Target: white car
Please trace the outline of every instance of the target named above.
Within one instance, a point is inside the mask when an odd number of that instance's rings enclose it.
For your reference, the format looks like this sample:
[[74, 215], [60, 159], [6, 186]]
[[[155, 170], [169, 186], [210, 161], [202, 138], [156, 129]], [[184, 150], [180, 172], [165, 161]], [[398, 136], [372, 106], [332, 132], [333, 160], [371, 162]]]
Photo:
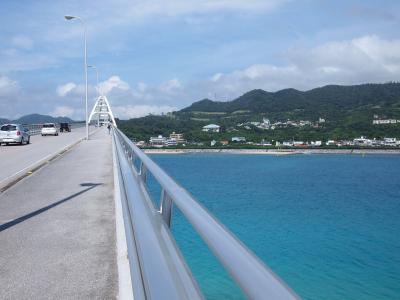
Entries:
[[59, 132], [59, 131], [55, 123], [44, 123], [41, 130], [41, 135], [43, 136], [47, 135], [51, 135], [58, 136]]

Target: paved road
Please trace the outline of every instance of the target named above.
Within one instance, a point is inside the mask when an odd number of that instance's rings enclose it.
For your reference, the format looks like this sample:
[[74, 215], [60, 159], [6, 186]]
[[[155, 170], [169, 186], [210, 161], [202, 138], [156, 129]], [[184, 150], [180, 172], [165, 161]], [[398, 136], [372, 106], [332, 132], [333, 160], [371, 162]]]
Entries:
[[104, 129], [94, 135], [90, 141], [81, 143], [58, 159], [18, 183], [0, 195], [0, 299], [116, 299], [118, 285], [115, 242], [115, 221], [111, 139]]
[[[42, 137], [41, 135], [31, 136], [31, 144], [22, 146], [18, 145], [0, 146], [0, 187], [9, 179], [19, 174], [29, 167], [46, 157], [49, 157], [65, 148], [66, 147], [74, 143], [85, 136], [85, 127], [74, 128], [71, 132], [62, 133], [58, 136], [48, 136]], [[91, 128], [92, 132], [95, 128]]]

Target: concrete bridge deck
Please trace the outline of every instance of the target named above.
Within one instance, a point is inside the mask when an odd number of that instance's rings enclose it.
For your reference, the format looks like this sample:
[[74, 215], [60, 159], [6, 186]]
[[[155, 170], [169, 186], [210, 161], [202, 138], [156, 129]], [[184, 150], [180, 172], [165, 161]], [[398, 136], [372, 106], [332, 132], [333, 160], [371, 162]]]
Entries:
[[5, 191], [0, 196], [0, 299], [112, 299], [117, 297], [118, 287], [116, 252], [114, 194], [111, 139], [105, 129], [101, 129], [87, 141], [81, 142], [62, 156]]
[[[59, 133], [59, 136], [47, 136], [43, 137], [39, 135], [30, 136], [31, 144], [27, 145], [18, 145], [0, 146], [0, 189], [5, 186], [31, 169], [39, 165], [44, 161], [51, 158], [53, 155], [74, 144], [85, 136], [85, 127], [80, 127], [76, 128], [73, 128], [71, 132]], [[96, 130], [92, 126], [91, 131]]]

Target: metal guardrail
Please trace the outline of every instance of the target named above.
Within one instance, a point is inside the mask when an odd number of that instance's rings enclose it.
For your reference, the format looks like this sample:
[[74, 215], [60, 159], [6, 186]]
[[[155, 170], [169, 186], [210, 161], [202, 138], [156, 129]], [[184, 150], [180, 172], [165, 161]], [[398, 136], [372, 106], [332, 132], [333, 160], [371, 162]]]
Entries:
[[[131, 271], [132, 287], [135, 299], [202, 299], [203, 296], [183, 257], [172, 236], [170, 229], [173, 205], [176, 205], [224, 267], [247, 296], [251, 299], [300, 299], [295, 293], [242, 243], [187, 192], [135, 145], [119, 129], [113, 128], [113, 138], [118, 167], [121, 195]], [[146, 179], [149, 171], [162, 188], [160, 206], [159, 210], [155, 208], [147, 189]], [[139, 162], [140, 167], [134, 167]]]
[[[25, 128], [29, 129], [30, 133], [30, 135], [36, 135], [41, 134], [41, 129], [43, 125], [44, 124], [22, 124]], [[71, 129], [76, 128], [82, 127], [85, 126], [85, 122], [73, 122], [75, 123], [70, 123], [71, 127]]]

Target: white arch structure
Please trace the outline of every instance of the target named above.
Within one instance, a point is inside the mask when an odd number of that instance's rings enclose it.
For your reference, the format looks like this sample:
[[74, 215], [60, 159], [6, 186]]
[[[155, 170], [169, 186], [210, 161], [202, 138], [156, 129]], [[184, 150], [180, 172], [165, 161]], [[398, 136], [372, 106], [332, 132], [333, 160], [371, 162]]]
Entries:
[[89, 124], [93, 119], [96, 116], [98, 116], [94, 119], [97, 120], [98, 124], [103, 124], [112, 123], [116, 128], [117, 126], [111, 108], [107, 99], [106, 96], [99, 96], [97, 99], [95, 104], [90, 114], [88, 121]]

